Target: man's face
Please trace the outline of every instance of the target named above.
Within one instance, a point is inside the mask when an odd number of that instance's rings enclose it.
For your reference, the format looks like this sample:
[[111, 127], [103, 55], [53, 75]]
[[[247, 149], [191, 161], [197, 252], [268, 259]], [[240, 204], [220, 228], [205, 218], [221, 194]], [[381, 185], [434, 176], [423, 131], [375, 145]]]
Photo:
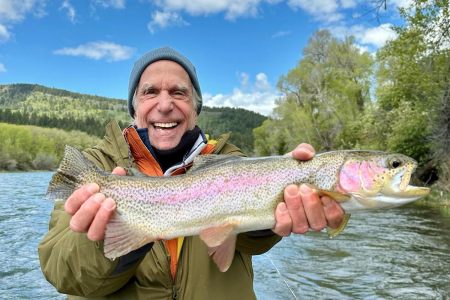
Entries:
[[135, 118], [135, 122], [138, 128], [148, 128], [149, 137], [152, 146], [158, 149], [163, 150], [171, 149], [178, 145], [184, 133], [189, 130], [195, 127], [197, 114], [194, 108], [193, 87], [188, 74], [180, 65], [174, 62], [166, 60], [160, 60], [149, 65], [142, 74], [138, 85]]

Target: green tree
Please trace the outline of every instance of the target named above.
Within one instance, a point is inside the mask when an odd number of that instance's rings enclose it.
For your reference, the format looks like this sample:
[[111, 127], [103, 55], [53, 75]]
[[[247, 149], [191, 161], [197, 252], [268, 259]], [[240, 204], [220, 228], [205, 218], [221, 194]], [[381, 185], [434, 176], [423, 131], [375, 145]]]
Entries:
[[[278, 88], [285, 96], [278, 101], [271, 120], [265, 122], [264, 126], [254, 131], [256, 141], [255, 148], [258, 153], [266, 153], [269, 149], [263, 146], [267, 141], [278, 142], [277, 138], [273, 139], [269, 135], [278, 134], [284, 134], [280, 141], [286, 142], [286, 147], [292, 148], [301, 140], [312, 144], [319, 150], [327, 150], [339, 148], [349, 144], [343, 138], [351, 136], [345, 134], [346, 127], [358, 117], [370, 101], [369, 93], [372, 59], [368, 53], [362, 53], [356, 45], [353, 38], [349, 37], [341, 41], [334, 37], [326, 30], [322, 30], [315, 33], [310, 39], [303, 52], [303, 56], [296, 67], [280, 78]], [[274, 154], [278, 148], [274, 147], [270, 151]], [[272, 130], [277, 127], [281, 130]]]
[[415, 0], [411, 7], [401, 10], [401, 14], [405, 20], [405, 26], [395, 28], [399, 36], [378, 51], [377, 58], [379, 69], [377, 75], [378, 86], [377, 91], [379, 115], [386, 116], [381, 121], [389, 124], [386, 128], [387, 134], [386, 145], [389, 150], [403, 152], [417, 159], [431, 171], [438, 169], [445, 185], [449, 188], [450, 166], [449, 150], [450, 146], [450, 127], [449, 123], [450, 107], [449, 91], [450, 81], [450, 30], [449, 1], [435, 1]]

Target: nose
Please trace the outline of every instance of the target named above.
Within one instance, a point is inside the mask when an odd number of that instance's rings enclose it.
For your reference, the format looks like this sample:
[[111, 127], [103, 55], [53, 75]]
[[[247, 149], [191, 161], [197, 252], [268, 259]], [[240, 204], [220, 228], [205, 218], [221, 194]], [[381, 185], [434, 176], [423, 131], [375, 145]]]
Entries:
[[158, 110], [163, 113], [165, 113], [170, 112], [173, 108], [173, 99], [170, 94], [164, 91], [164, 92], [161, 93], [159, 98], [158, 101]]

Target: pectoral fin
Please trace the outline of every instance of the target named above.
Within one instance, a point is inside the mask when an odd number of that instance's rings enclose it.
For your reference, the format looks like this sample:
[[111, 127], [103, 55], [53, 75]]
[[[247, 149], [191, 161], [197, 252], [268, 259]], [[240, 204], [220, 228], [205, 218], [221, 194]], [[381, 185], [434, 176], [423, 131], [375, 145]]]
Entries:
[[208, 247], [208, 253], [212, 258], [215, 263], [221, 272], [227, 271], [233, 261], [237, 237], [234, 231], [235, 226], [231, 224], [223, 224], [225, 225], [208, 228], [204, 230], [200, 233], [200, 237], [205, 243]]
[[113, 260], [141, 247], [157, 239], [152, 238], [142, 233], [137, 231], [129, 226], [117, 212], [111, 219], [108, 224], [105, 232], [104, 245], [104, 251], [105, 257]]
[[340, 225], [336, 228], [334, 229], [329, 227], [328, 226], [327, 231], [329, 238], [333, 238], [340, 234], [345, 228], [346, 227], [351, 215], [346, 213], [345, 212], [343, 220]]
[[208, 247], [213, 248], [211, 247], [216, 247], [224, 243], [226, 239], [230, 236], [234, 229], [234, 225], [230, 224], [225, 224], [223, 225], [209, 228], [205, 229], [200, 232], [200, 237], [205, 243]]
[[220, 246], [208, 248], [208, 253], [212, 258], [215, 263], [221, 272], [226, 272], [230, 267], [233, 260], [235, 251], [237, 235], [231, 234]]
[[327, 196], [331, 198], [340, 203], [341, 202], [346, 202], [346, 201], [350, 200], [351, 196], [348, 194], [341, 193], [337, 192], [319, 189], [317, 189], [319, 196]]

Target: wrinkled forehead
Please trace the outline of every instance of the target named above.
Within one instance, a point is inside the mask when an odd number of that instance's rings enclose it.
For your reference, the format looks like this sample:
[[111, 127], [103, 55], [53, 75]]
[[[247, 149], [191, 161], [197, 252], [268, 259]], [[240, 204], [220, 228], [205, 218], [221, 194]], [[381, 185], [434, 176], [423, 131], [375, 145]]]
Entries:
[[150, 64], [146, 67], [141, 75], [140, 79], [139, 84], [146, 83], [154, 84], [164, 82], [178, 85], [182, 85], [192, 88], [192, 83], [188, 74], [184, 68], [179, 64], [175, 62], [168, 60], [160, 60]]

